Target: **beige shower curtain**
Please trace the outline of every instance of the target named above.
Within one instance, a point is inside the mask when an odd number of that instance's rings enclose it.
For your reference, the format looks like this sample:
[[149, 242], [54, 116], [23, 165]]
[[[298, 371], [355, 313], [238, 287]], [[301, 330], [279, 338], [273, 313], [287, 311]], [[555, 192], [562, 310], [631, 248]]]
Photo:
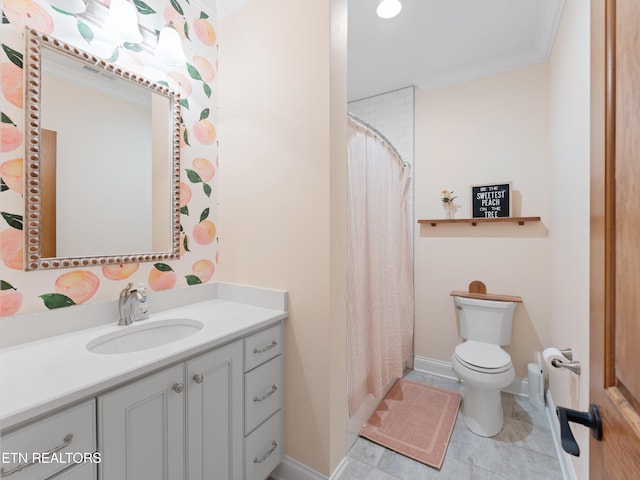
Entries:
[[379, 397], [386, 386], [394, 379], [402, 376], [404, 362], [411, 360], [414, 310], [411, 236], [407, 204], [409, 169], [389, 145], [372, 130], [349, 118], [348, 124], [347, 263], [347, 314], [349, 411], [352, 416], [369, 394]]

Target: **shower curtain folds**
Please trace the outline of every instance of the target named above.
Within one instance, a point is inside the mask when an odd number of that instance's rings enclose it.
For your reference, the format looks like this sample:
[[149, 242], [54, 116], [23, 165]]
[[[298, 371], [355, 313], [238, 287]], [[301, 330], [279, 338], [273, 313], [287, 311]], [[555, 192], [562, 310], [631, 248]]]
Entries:
[[413, 321], [414, 311], [411, 237], [407, 202], [409, 170], [392, 146], [377, 132], [350, 117], [348, 121], [347, 254], [347, 320], [349, 413], [354, 414], [368, 395], [380, 396], [393, 379], [402, 377], [404, 362], [410, 361], [412, 354]]

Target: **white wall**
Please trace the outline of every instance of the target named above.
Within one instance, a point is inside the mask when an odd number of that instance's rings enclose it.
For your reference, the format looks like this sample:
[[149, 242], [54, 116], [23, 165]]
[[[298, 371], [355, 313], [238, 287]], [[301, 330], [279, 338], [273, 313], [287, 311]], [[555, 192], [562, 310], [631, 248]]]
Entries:
[[465, 224], [424, 226], [415, 230], [415, 296], [416, 300], [415, 355], [450, 362], [454, 348], [461, 340], [450, 290], [466, 290], [472, 280], [482, 280], [490, 293], [520, 295], [525, 303], [517, 307], [514, 319], [512, 344], [505, 348], [511, 355], [518, 377], [526, 377], [526, 366], [550, 339], [550, 242], [548, 237], [551, 203], [548, 91], [548, 64], [540, 64], [428, 92], [416, 88], [415, 211], [416, 219], [445, 218], [439, 194], [442, 189], [452, 190], [457, 194], [458, 218], [470, 218], [470, 185], [509, 181], [513, 182], [514, 205], [512, 215], [541, 216], [542, 222], [524, 224], [481, 224], [475, 227]]
[[[588, 410], [589, 398], [589, 239], [590, 109], [590, 4], [581, 0], [567, 0], [557, 34], [549, 66], [552, 206], [550, 224], [551, 256], [551, 331], [550, 344], [559, 347], [572, 347], [575, 359], [581, 363], [583, 374], [579, 377], [564, 371], [551, 371], [549, 375], [550, 390], [555, 404], [584, 411]], [[581, 449], [581, 457], [571, 457], [578, 479], [588, 479], [588, 460], [589, 432], [584, 428], [572, 428]]]
[[[57, 132], [56, 247], [57, 256], [85, 256], [148, 252], [152, 250], [151, 205], [152, 196], [151, 183], [152, 160], [149, 139], [151, 135], [151, 107], [128, 102], [81, 85], [61, 80], [56, 76], [49, 76], [42, 83], [42, 127]], [[92, 228], [87, 228], [88, 218], [101, 218]], [[110, 138], [104, 139], [104, 131], [109, 131]], [[126, 235], [112, 235], [119, 231], [126, 232]], [[169, 197], [165, 184], [164, 196]]]
[[346, 182], [346, 2], [342, 0], [256, 0], [222, 19], [219, 26], [220, 56], [220, 127], [220, 158], [219, 181], [221, 258], [218, 273], [221, 280], [289, 290], [289, 317], [285, 324], [285, 454], [324, 475], [332, 471], [346, 452], [346, 375], [345, 370], [346, 264]]

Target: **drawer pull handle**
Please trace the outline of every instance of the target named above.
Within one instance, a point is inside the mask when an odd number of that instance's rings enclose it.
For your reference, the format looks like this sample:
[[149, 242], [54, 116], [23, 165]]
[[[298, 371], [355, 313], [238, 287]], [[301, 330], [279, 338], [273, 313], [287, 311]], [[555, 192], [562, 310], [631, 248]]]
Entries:
[[184, 384], [182, 383], [177, 383], [172, 386], [173, 390], [177, 393], [182, 393], [184, 389]]
[[276, 450], [278, 446], [276, 442], [272, 440], [272, 446], [259, 460], [256, 456], [252, 462], [258, 464], [263, 462]]
[[203, 382], [203, 378], [204, 378], [202, 374], [200, 373], [193, 375], [193, 379], [195, 383], [200, 384]]
[[260, 397], [256, 396], [254, 397], [253, 401], [256, 402], [260, 402], [265, 400], [275, 393], [277, 389], [276, 385], [272, 385], [271, 390]]
[[[32, 457], [32, 460], [22, 464], [20, 464], [15, 467], [11, 469], [6, 471], [2, 467], [0, 470], [0, 477], [7, 477], [24, 469], [34, 464], [40, 463], [38, 460], [34, 461]], [[73, 434], [68, 433], [63, 439], [63, 443], [57, 446], [46, 452], [44, 456], [47, 456], [58, 452], [62, 450], [71, 444], [73, 438]]]
[[258, 347], [254, 348], [253, 353], [256, 354], [263, 353], [277, 346], [277, 343], [274, 339], [271, 344], [265, 347], [259, 349], [257, 348]]

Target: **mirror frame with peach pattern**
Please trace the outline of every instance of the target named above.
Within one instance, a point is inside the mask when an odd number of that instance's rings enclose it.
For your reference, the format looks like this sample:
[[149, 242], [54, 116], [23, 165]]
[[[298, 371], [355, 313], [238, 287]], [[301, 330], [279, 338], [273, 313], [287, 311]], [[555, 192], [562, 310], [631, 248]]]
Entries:
[[[171, 89], [135, 74], [46, 34], [33, 29], [26, 29], [25, 36], [25, 99], [26, 103], [25, 116], [26, 137], [25, 142], [25, 243], [25, 267], [26, 271], [145, 262], [176, 259], [180, 257], [180, 132], [181, 126], [180, 95]], [[40, 111], [42, 74], [41, 55], [41, 48], [49, 48], [69, 56], [94, 68], [98, 68], [112, 75], [139, 85], [155, 93], [168, 97], [171, 107], [172, 130], [171, 153], [171, 251], [129, 254], [85, 256], [73, 257], [43, 257], [41, 249], [42, 211], [42, 186], [44, 175], [41, 169], [41, 115]]]

